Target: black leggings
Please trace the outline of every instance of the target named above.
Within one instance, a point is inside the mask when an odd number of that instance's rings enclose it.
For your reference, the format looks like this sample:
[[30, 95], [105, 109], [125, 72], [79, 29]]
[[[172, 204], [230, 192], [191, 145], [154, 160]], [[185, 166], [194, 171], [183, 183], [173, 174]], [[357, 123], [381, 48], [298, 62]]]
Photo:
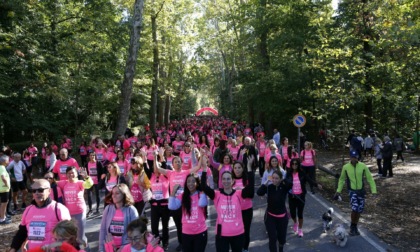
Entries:
[[244, 239], [244, 234], [239, 234], [241, 235], [233, 236], [226, 236], [216, 235], [215, 241], [216, 243], [216, 251], [219, 252], [230, 252], [229, 248], [230, 248], [232, 252], [242, 252], [243, 243]]
[[[316, 175], [315, 170], [315, 166], [302, 166], [302, 169], [308, 176], [312, 181], [316, 181], [315, 176]], [[311, 185], [310, 186], [311, 191], [313, 191], [313, 184], [309, 183], [309, 181], [307, 182]]]
[[251, 224], [253, 217], [253, 208], [249, 208], [249, 209], [242, 210], [242, 217], [244, 225], [244, 243], [243, 248], [244, 250], [248, 250], [250, 242], [250, 232]]
[[305, 204], [305, 194], [301, 194], [296, 196], [292, 195], [289, 194], [289, 206], [291, 218], [294, 219], [296, 218], [296, 213], [299, 219], [303, 219], [303, 212]]
[[202, 233], [193, 235], [187, 234], [182, 234], [182, 251], [185, 252], [204, 252], [207, 244], [208, 235], [207, 230]]
[[88, 204], [89, 210], [92, 210], [92, 193], [93, 189], [95, 191], [96, 203], [96, 208], [98, 211], [100, 206], [100, 202], [99, 191], [98, 184], [94, 184], [91, 188], [87, 189], [88, 199]]
[[262, 178], [265, 170], [265, 162], [264, 157], [259, 157], [259, 173], [261, 178]]
[[145, 215], [143, 212], [143, 210], [145, 206], [145, 202], [143, 200], [139, 202], [135, 202], [134, 205], [134, 207], [137, 209], [139, 216], [143, 214], [142, 213]]
[[169, 229], [168, 225], [169, 225], [170, 212], [167, 205], [153, 205], [152, 203], [151, 208], [151, 224], [152, 234], [156, 237], [160, 236], [159, 235], [159, 222], [161, 218], [162, 220], [162, 243], [164, 246], [168, 244], [169, 240]]
[[[288, 224], [288, 218], [286, 213], [285, 216], [280, 218], [272, 216], [266, 212], [265, 217], [265, 224], [266, 228], [269, 238], [269, 246], [270, 252], [284, 251], [282, 249], [286, 241], [287, 228]], [[279, 250], [277, 250], [277, 242], [278, 240], [280, 246]]]
[[182, 212], [182, 208], [178, 208], [180, 209], [170, 211], [170, 213], [175, 223], [177, 230], [177, 235], [178, 243], [181, 244], [182, 244]]

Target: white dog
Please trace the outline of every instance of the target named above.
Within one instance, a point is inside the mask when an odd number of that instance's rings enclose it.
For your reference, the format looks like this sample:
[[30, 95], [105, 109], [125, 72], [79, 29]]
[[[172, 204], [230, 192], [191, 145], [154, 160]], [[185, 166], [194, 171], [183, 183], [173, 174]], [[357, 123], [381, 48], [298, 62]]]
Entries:
[[342, 247], [346, 246], [347, 241], [348, 237], [347, 231], [345, 229], [342, 224], [337, 224], [333, 233], [333, 235], [334, 241], [336, 245]]
[[325, 233], [331, 228], [332, 224], [332, 213], [334, 212], [333, 208], [329, 208], [327, 212], [326, 212], [322, 215], [323, 225], [324, 233]]

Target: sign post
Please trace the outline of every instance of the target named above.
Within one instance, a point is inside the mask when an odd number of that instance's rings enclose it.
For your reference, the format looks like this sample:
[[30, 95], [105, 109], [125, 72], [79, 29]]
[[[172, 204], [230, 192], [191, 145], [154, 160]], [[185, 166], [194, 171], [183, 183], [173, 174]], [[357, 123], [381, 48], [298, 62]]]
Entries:
[[304, 115], [298, 114], [293, 117], [293, 123], [298, 129], [298, 134], [297, 138], [298, 148], [297, 153], [298, 151], [298, 155], [300, 158], [300, 128], [304, 126], [306, 123], [306, 117]]

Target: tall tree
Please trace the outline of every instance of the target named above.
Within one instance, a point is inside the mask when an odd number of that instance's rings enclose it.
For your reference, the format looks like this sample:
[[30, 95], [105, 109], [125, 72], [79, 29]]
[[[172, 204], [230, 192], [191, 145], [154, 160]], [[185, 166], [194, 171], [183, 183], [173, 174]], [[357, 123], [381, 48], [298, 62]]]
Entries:
[[132, 28], [130, 38], [128, 53], [124, 75], [124, 79], [121, 88], [121, 94], [119, 108], [118, 118], [114, 135], [114, 139], [118, 135], [124, 134], [125, 130], [127, 126], [130, 113], [131, 100], [133, 85], [133, 80], [134, 80], [137, 61], [137, 57], [140, 46], [140, 38], [142, 27], [143, 18], [144, 0], [135, 0], [134, 7], [134, 12], [132, 24]]

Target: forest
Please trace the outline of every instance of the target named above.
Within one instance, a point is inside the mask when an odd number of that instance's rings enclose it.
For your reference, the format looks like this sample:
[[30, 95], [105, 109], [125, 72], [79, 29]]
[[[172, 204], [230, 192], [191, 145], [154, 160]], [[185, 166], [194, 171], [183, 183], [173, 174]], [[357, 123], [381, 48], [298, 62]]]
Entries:
[[221, 115], [237, 120], [263, 124], [267, 130], [277, 128], [286, 135], [296, 134], [291, 119], [298, 113], [304, 114], [308, 121], [304, 131], [314, 136], [322, 126], [330, 129], [333, 135], [343, 137], [352, 129], [362, 132], [372, 129], [382, 132], [396, 131], [409, 138], [419, 128], [420, 62], [420, 2], [413, 0], [341, 0], [336, 8], [327, 0], [65, 0], [1, 0], [0, 5], [0, 139], [2, 143], [15, 142], [31, 139], [44, 140], [53, 139], [65, 134], [79, 139], [102, 133], [119, 134], [127, 127], [165, 125], [172, 120], [192, 116], [200, 108], [209, 106], [217, 109]]

